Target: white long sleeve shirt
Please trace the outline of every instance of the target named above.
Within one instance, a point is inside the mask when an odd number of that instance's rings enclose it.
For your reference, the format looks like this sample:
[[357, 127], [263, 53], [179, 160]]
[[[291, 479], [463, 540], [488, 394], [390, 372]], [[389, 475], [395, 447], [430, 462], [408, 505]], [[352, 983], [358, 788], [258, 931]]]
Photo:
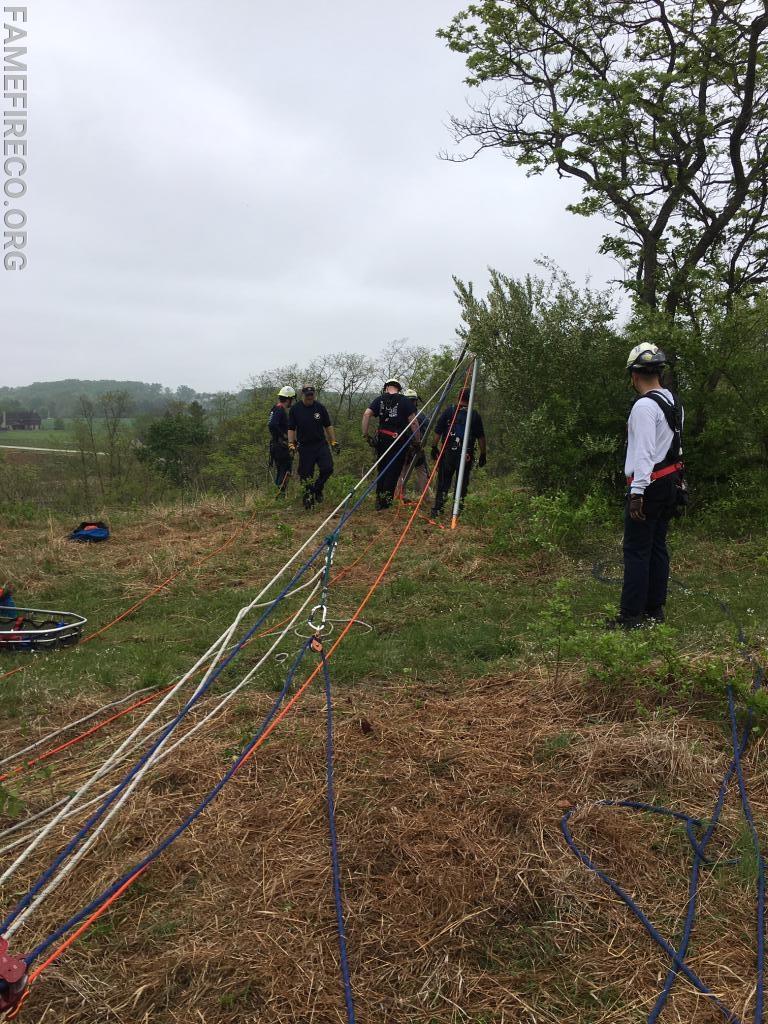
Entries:
[[[673, 433], [668, 424], [662, 411], [653, 399], [643, 396], [634, 403], [628, 422], [628, 441], [625, 465], [626, 478], [633, 477], [630, 493], [643, 494], [651, 481], [650, 477], [654, 466], [664, 459], [673, 441]], [[658, 388], [653, 391], [660, 395], [672, 406], [675, 405], [673, 395], [668, 389]]]

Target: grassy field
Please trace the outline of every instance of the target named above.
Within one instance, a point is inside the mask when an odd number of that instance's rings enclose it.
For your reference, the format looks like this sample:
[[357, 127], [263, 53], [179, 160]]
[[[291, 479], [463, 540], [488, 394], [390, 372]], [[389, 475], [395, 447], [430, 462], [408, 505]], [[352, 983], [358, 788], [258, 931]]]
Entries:
[[[361, 1020], [403, 1023], [642, 1022], [651, 1008], [668, 963], [625, 910], [566, 850], [558, 824], [564, 809], [579, 805], [573, 829], [593, 859], [630, 888], [671, 942], [679, 932], [692, 853], [682, 828], [665, 820], [589, 804], [612, 796], [661, 803], [707, 817], [728, 757], [723, 677], [748, 683], [734, 623], [742, 623], [758, 656], [766, 657], [766, 534], [727, 541], [704, 537], [694, 522], [677, 531], [668, 627], [630, 638], [605, 633], [601, 622], [616, 600], [619, 573], [619, 524], [585, 524], [574, 539], [561, 519], [530, 506], [518, 491], [480, 481], [459, 531], [439, 530], [420, 517], [361, 618], [332, 661], [337, 717], [337, 799], [353, 983]], [[73, 1022], [322, 1022], [343, 1020], [324, 811], [324, 700], [315, 685], [199, 822], [37, 984], [24, 1013], [31, 1019]], [[321, 518], [256, 497], [243, 505], [217, 499], [191, 506], [112, 515], [113, 539], [106, 545], [78, 547], [63, 540], [70, 523], [50, 515], [5, 531], [0, 542], [0, 572], [16, 586], [18, 603], [77, 610], [99, 628], [180, 569], [175, 581], [102, 636], [67, 652], [5, 656], [1, 668], [23, 670], [0, 681], [0, 734], [8, 754], [67, 722], [139, 688], [164, 686], [189, 667]], [[19, 948], [27, 949], [132, 864], [193, 807], [255, 730], [285, 675], [273, 658], [221, 715], [151, 773], [97, 847], [18, 935]], [[746, 1019], [754, 983], [754, 865], [736, 801], [730, 796], [704, 877], [702, 914], [690, 963]], [[73, 790], [139, 719], [135, 711], [83, 743], [2, 784], [4, 829]], [[397, 539], [407, 510], [377, 515], [368, 506], [345, 528], [336, 557], [329, 615], [350, 617]], [[745, 764], [761, 835], [768, 821], [762, 717]], [[719, 1017], [686, 983], [679, 981], [663, 1020], [706, 1023]], [[43, 844], [2, 892], [8, 907], [70, 833], [71, 823]], [[217, 695], [234, 685], [265, 649], [266, 638], [246, 647], [212, 688]], [[302, 642], [292, 634], [279, 649], [291, 655]], [[237, 541], [202, 563], [239, 530]]]
[[76, 448], [74, 438], [69, 430], [41, 430], [16, 430], [0, 431], [0, 445], [13, 445], [34, 448]]

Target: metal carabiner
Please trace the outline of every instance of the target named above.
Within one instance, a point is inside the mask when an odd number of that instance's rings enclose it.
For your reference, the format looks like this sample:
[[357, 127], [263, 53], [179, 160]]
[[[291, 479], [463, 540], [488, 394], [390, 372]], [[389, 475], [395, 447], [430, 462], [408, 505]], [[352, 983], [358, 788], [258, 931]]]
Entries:
[[[320, 634], [325, 630], [327, 623], [327, 607], [324, 602], [313, 607], [308, 618], [307, 623], [310, 629], [315, 633]], [[321, 610], [321, 620], [319, 625], [314, 622], [315, 613]]]

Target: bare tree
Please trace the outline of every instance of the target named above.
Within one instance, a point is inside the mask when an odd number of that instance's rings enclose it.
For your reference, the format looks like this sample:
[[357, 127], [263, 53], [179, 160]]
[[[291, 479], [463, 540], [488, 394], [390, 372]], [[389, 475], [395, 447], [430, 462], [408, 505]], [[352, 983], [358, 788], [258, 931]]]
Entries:
[[89, 488], [88, 483], [89, 473], [88, 462], [90, 457], [93, 461], [93, 465], [102, 497], [105, 492], [104, 482], [99, 461], [99, 446], [97, 428], [97, 410], [93, 400], [86, 396], [81, 396], [79, 400], [80, 411], [74, 422], [76, 441], [80, 454], [86, 500], [89, 500]]
[[238, 397], [230, 392], [217, 392], [213, 397], [210, 403], [210, 409], [212, 416], [218, 430], [220, 430], [224, 423], [234, 415], [238, 406]]
[[109, 481], [122, 480], [124, 458], [127, 445], [127, 439], [125, 435], [125, 420], [131, 408], [131, 397], [126, 391], [105, 392], [98, 397], [98, 405], [102, 416], [104, 427], [104, 440], [105, 454], [107, 458], [108, 473]]
[[379, 355], [377, 363], [377, 368], [383, 380], [390, 378], [396, 378], [407, 384], [420, 378], [434, 355], [434, 351], [429, 346], [408, 344], [408, 338], [400, 338], [392, 341], [386, 345]]
[[340, 415], [342, 409], [346, 402], [347, 416], [351, 418], [354, 400], [370, 389], [372, 380], [376, 372], [376, 367], [373, 360], [359, 353], [339, 352], [329, 356], [327, 361], [332, 375], [328, 383], [338, 393], [336, 415]]

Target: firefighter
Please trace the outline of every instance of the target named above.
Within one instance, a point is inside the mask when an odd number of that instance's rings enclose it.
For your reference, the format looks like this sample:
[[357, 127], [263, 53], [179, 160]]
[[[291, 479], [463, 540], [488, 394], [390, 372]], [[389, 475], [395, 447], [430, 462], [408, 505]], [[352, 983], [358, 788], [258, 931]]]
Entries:
[[634, 347], [629, 354], [627, 368], [633, 388], [638, 394], [629, 416], [625, 468], [627, 483], [623, 544], [624, 575], [619, 614], [607, 623], [610, 628], [634, 629], [643, 625], [664, 622], [670, 564], [666, 540], [669, 522], [688, 498], [683, 477], [682, 448], [683, 409], [678, 399], [661, 382], [667, 363], [666, 355], [655, 344], [644, 343]]
[[275, 483], [281, 493], [285, 494], [292, 469], [292, 455], [288, 446], [288, 415], [296, 395], [295, 388], [288, 386], [284, 386], [278, 391], [277, 402], [271, 409], [268, 421], [268, 428], [270, 435], [270, 465], [275, 471]]
[[380, 395], [376, 397], [366, 409], [362, 418], [362, 432], [364, 439], [369, 440], [368, 428], [371, 417], [377, 418], [379, 423], [375, 441], [375, 451], [381, 459], [376, 489], [376, 508], [380, 511], [391, 506], [398, 482], [411, 442], [417, 444], [421, 441], [415, 407], [411, 399], [404, 397], [401, 382], [394, 377], [385, 381]]
[[[293, 455], [298, 448], [299, 463], [298, 468], [299, 478], [304, 484], [303, 502], [305, 509], [311, 509], [315, 503], [323, 500], [324, 486], [334, 470], [331, 448], [337, 455], [340, 450], [327, 408], [316, 400], [316, 388], [308, 384], [301, 388], [301, 401], [292, 407], [289, 414], [288, 429], [289, 449]], [[314, 480], [315, 469], [319, 471]]]
[[[457, 404], [449, 406], [442, 414], [436, 425], [434, 441], [431, 451], [432, 458], [436, 460], [441, 450], [443, 453], [438, 466], [438, 478], [435, 502], [431, 512], [432, 516], [439, 516], [443, 511], [445, 499], [459, 470], [463, 440], [467, 428], [469, 391], [463, 388], [457, 398]], [[475, 445], [479, 445], [480, 454], [477, 465], [480, 469], [486, 465], [487, 457], [486, 440], [482, 418], [477, 411], [473, 410], [469, 426], [469, 438], [466, 455], [466, 462], [462, 486], [461, 501], [466, 497], [472, 468], [474, 464]]]

